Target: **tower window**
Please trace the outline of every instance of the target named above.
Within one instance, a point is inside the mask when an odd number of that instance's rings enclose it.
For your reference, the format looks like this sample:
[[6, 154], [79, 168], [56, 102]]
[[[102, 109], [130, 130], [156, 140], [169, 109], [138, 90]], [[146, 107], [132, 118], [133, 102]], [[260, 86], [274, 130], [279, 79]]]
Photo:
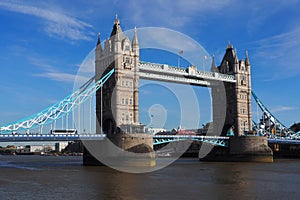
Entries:
[[246, 85], [246, 78], [247, 77], [243, 76], [241, 78], [241, 85]]

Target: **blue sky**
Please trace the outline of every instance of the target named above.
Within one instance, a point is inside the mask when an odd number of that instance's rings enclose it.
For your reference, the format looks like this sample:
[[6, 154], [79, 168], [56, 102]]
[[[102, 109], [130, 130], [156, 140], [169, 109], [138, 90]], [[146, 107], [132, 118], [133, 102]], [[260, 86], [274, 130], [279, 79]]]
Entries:
[[[284, 123], [288, 126], [295, 122], [300, 122], [299, 80], [300, 68], [298, 59], [300, 51], [300, 2], [295, 0], [287, 1], [273, 0], [249, 1], [227, 0], [220, 1], [214, 0], [207, 1], [201, 0], [159, 0], [147, 1], [143, 0], [113, 1], [62, 1], [58, 0], [46, 1], [12, 1], [1, 0], [0, 7], [1, 30], [0, 35], [0, 84], [1, 98], [0, 125], [31, 115], [60, 100], [72, 92], [74, 79], [80, 64], [88, 53], [93, 49], [96, 43], [97, 33], [101, 32], [102, 40], [109, 36], [116, 12], [119, 16], [123, 30], [131, 29], [135, 26], [140, 27], [163, 27], [175, 30], [187, 35], [202, 45], [210, 55], [215, 54], [216, 62], [219, 65], [229, 40], [237, 50], [239, 59], [243, 59], [248, 49], [252, 70], [252, 81], [253, 89], [270, 110]], [[142, 55], [141, 60], [152, 61]]]

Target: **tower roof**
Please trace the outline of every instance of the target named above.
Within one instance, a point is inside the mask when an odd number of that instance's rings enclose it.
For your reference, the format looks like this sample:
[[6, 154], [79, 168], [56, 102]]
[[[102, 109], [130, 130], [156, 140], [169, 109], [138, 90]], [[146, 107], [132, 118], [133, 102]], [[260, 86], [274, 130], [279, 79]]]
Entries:
[[231, 44], [230, 43], [227, 45], [226, 52], [221, 63], [221, 65], [225, 64], [226, 62], [226, 60], [229, 64], [229, 66], [231, 66], [235, 64], [236, 63], [238, 63], [238, 58], [236, 52], [233, 48]]
[[211, 71], [212, 72], [219, 72], [218, 68], [216, 66], [214, 58], [214, 54], [212, 57]]
[[117, 14], [116, 15], [116, 19], [115, 17], [114, 25], [120, 25], [120, 21]]
[[99, 45], [101, 43], [100, 38], [100, 31], [98, 34], [97, 45]]
[[110, 37], [114, 36], [119, 35], [119, 37], [120, 37], [122, 33], [123, 33], [120, 25], [120, 21], [117, 14], [116, 13], [116, 17], [114, 22], [113, 29], [111, 33]]

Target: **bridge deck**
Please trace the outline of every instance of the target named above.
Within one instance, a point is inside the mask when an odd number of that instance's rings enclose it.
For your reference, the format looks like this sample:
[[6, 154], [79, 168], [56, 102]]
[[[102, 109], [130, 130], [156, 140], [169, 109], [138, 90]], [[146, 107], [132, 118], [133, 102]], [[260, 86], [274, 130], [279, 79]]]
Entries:
[[3, 134], [1, 135], [0, 136], [0, 142], [19, 142], [42, 141], [68, 141], [87, 140], [101, 140], [105, 139], [106, 135], [102, 134], [61, 134], [57, 135], [51, 134], [37, 134], [39, 135], [31, 134]]

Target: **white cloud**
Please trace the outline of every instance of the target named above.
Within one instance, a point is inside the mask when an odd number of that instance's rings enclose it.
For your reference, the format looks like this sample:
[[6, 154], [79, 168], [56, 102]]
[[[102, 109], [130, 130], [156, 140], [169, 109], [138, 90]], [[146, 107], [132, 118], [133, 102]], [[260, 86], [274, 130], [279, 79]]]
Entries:
[[50, 64], [49, 63], [48, 65], [49, 61], [45, 61], [39, 58], [33, 57], [29, 57], [28, 59], [30, 63], [40, 68], [42, 72], [33, 74], [32, 76], [39, 77], [43, 77], [52, 80], [67, 83], [74, 83], [76, 80], [78, 83], [82, 83], [82, 84], [89, 80], [92, 77], [89, 77], [83, 76], [87, 74], [81, 74], [77, 75], [72, 73], [60, 72], [62, 71], [57, 70], [57, 68]]
[[[300, 26], [298, 27], [296, 27], [288, 32], [269, 37], [259, 41], [258, 42], [261, 46], [261, 48], [269, 48], [280, 49], [282, 52], [282, 48], [284, 48], [283, 50], [294, 48], [299, 46], [300, 44]], [[274, 56], [279, 56], [277, 55], [276, 55]]]
[[[289, 78], [297, 76], [298, 77], [300, 73], [299, 62], [298, 58], [300, 53], [300, 26], [298, 26], [289, 31], [260, 40], [256, 42], [255, 56], [262, 61], [262, 65], [266, 66], [267, 69], [272, 70], [270, 74], [268, 74], [268, 81], [270, 81]], [[264, 62], [269, 61], [266, 63]]]
[[[189, 62], [199, 67], [203, 66], [202, 62], [204, 57], [205, 56], [209, 57], [209, 55], [203, 47], [196, 41], [190, 37], [180, 32], [165, 28], [151, 27], [144, 28], [137, 28], [138, 39], [139, 38], [140, 49], [146, 49], [150, 48], [153, 49], [166, 51], [173, 54], [177, 55], [179, 51], [183, 50], [183, 54], [181, 56]], [[131, 30], [123, 32], [132, 38], [132, 30]]]
[[263, 26], [265, 25], [267, 20], [283, 10], [289, 8], [298, 7], [299, 1], [297, 0], [284, 1], [280, 0], [271, 0], [273, 1], [267, 0], [263, 0], [258, 3], [254, 1], [243, 2], [243, 7], [248, 9], [250, 9], [246, 11], [249, 16], [248, 25], [247, 23], [247, 28], [250, 33], [260, 31]]
[[49, 61], [45, 61], [40, 58], [39, 58], [32, 56], [27, 56], [27, 58], [29, 62], [30, 63], [35, 66], [36, 66], [41, 69], [41, 70], [50, 72], [54, 72], [56, 71], [54, 66], [50, 65], [49, 63], [48, 65]]
[[[182, 27], [187, 23], [191, 21], [195, 21], [194, 16], [202, 16], [213, 11], [218, 11], [222, 9], [231, 4], [233, 0], [222, 0], [224, 1], [214, 0], [209, 1], [203, 0], [188, 0], [190, 1], [182, 0], [176, 0], [178, 1], [170, 0], [164, 0], [142, 1], [136, 1], [130, 0], [132, 1], [126, 2], [125, 18], [128, 15], [135, 23], [144, 25], [145, 26], [151, 26], [155, 25], [173, 27]], [[202, 23], [205, 19], [200, 17], [197, 23]]]
[[24, 1], [20, 2], [15, 2], [15, 3], [8, 1], [2, 1], [0, 4], [0, 8], [10, 11], [20, 13], [37, 17], [44, 20], [45, 25], [44, 29], [48, 35], [53, 36], [72, 39], [73, 40], [92, 40], [90, 32], [92, 25], [89, 24], [77, 19], [57, 10], [49, 8], [44, 8], [30, 5], [26, 5]]
[[60, 72], [44, 72], [46, 73], [34, 74], [32, 75], [38, 77], [43, 77], [53, 80], [61, 82], [66, 82], [73, 83], [75, 79], [78, 79], [79, 81], [84, 80], [88, 80], [88, 78], [84, 77], [78, 77], [77, 75], [71, 74]]
[[43, 100], [45, 101], [43, 102], [47, 102], [46, 103], [51, 105], [56, 103], [60, 101], [60, 100], [48, 98], [47, 100], [47, 98]]
[[277, 113], [286, 111], [295, 110], [298, 108], [287, 106], [278, 106], [272, 109], [271, 110], [272, 113]]

